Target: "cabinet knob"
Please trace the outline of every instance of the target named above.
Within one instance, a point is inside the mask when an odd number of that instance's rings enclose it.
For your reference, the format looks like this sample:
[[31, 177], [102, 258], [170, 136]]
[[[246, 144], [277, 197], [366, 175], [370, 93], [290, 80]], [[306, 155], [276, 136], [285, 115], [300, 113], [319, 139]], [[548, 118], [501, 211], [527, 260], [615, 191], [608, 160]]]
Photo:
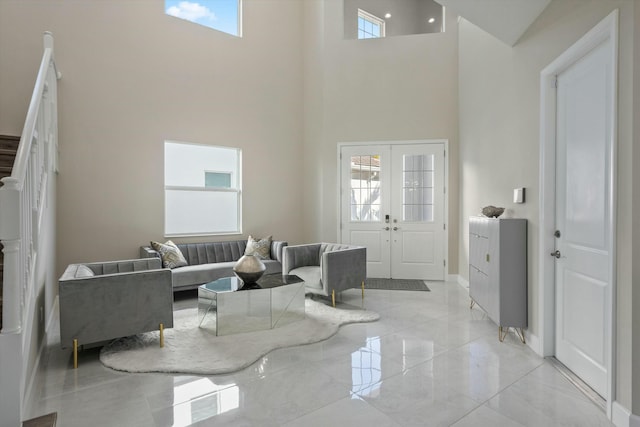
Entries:
[[550, 255], [554, 257], [559, 259], [560, 257], [561, 259], [561, 252], [558, 250], [554, 251], [556, 252], [551, 252], [551, 254]]

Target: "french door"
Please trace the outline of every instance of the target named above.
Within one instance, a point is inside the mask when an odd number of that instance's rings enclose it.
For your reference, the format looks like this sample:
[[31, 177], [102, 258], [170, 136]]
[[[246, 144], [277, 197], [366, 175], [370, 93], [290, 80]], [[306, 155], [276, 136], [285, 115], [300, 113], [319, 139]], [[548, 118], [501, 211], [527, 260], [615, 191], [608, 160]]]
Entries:
[[354, 145], [341, 147], [341, 205], [340, 232], [342, 242], [367, 247], [367, 277], [407, 279], [443, 280], [445, 270], [444, 211], [445, 150], [444, 143]]

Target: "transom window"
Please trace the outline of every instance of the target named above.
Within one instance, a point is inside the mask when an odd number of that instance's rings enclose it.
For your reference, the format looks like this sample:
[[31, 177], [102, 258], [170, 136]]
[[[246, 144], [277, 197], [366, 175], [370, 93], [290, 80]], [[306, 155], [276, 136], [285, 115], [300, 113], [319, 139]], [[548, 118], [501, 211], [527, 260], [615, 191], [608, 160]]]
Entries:
[[375, 38], [385, 37], [385, 21], [380, 18], [361, 9], [358, 9], [358, 39], [362, 39]]
[[192, 1], [184, 0], [165, 0], [165, 13], [169, 15], [233, 35], [233, 36], [242, 37], [242, 27], [241, 0], [196, 0]]
[[241, 234], [241, 149], [235, 148], [203, 145], [171, 141], [165, 141], [165, 236], [183, 236], [229, 234]]

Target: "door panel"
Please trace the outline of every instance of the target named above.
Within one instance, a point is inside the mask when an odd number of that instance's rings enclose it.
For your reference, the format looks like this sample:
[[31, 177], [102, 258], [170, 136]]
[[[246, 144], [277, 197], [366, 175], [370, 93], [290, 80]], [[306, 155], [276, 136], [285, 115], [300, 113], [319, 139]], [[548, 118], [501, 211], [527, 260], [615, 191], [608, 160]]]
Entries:
[[388, 170], [390, 166], [390, 150], [388, 146], [382, 145], [358, 146], [341, 147], [341, 241], [345, 243], [364, 246], [367, 248], [367, 277], [391, 278], [390, 267], [390, 240], [388, 224], [385, 220], [390, 211], [389, 195], [390, 191], [390, 178]]
[[611, 261], [609, 227], [610, 213], [610, 151], [612, 142], [609, 137], [611, 128], [609, 107], [612, 94], [609, 88], [611, 62], [608, 53], [608, 41], [597, 47], [558, 76], [557, 108], [556, 175], [556, 225], [561, 235], [556, 240], [556, 249], [560, 251], [562, 257], [556, 260], [556, 357], [602, 396], [606, 395], [608, 363], [606, 349], [610, 344], [606, 331], [611, 330], [606, 313], [611, 304], [611, 285], [608, 281]]
[[391, 243], [391, 272], [393, 278], [440, 280], [444, 280], [444, 228], [444, 148], [442, 144], [417, 144], [415, 145], [395, 145], [391, 147], [392, 161], [392, 173], [391, 216], [392, 220]]

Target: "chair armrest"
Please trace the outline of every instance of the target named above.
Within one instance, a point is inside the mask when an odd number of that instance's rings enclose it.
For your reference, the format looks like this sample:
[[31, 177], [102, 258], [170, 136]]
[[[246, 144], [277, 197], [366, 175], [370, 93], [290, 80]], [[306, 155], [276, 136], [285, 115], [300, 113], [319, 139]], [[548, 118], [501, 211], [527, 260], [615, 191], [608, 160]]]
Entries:
[[173, 326], [173, 293], [171, 271], [166, 268], [149, 270], [108, 274], [76, 278], [64, 273], [59, 282], [60, 330], [62, 348], [68, 348], [74, 339], [78, 339], [79, 344], [93, 343], [158, 329], [160, 323], [169, 328]]
[[283, 248], [287, 246], [288, 246], [288, 242], [284, 241], [272, 241], [270, 249], [270, 255], [271, 259], [276, 260], [282, 263], [283, 257]]
[[161, 258], [160, 253], [155, 250], [149, 246], [140, 246], [140, 258], [155, 258], [153, 257]]
[[366, 280], [366, 247], [353, 247], [350, 248], [324, 252], [322, 256], [322, 260], [321, 279], [326, 291], [330, 294], [333, 289], [339, 292], [346, 289], [360, 286], [362, 282]]
[[283, 248], [282, 272], [285, 276], [292, 270], [300, 267], [309, 266], [319, 266], [320, 262], [319, 251], [320, 253], [320, 244], [309, 244], [305, 245], [299, 245], [287, 246]]

